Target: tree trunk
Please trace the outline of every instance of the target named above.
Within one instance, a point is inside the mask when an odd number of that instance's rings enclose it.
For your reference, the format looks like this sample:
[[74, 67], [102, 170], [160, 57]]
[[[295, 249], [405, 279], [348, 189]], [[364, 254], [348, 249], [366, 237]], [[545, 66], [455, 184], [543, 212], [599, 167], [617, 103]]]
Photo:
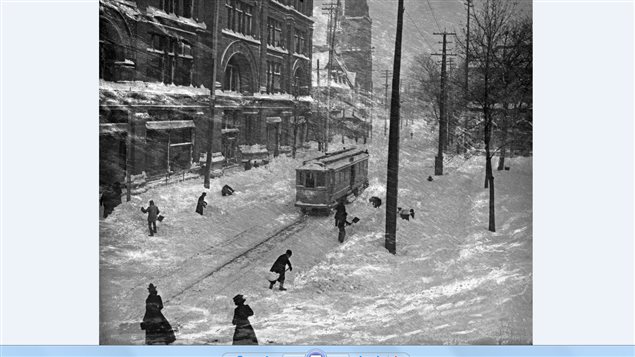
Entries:
[[[490, 172], [489, 183], [489, 228], [488, 226], [489, 231], [494, 232], [496, 231], [495, 224], [495, 200], [494, 179], [493, 174]], [[491, 171], [491, 164], [490, 166], [490, 171]]]
[[500, 149], [500, 153], [497, 170], [500, 171], [504, 170], [505, 164], [506, 149], [508, 133], [508, 120], [507, 107], [507, 103], [505, 103], [505, 112], [504, 116], [503, 121], [502, 145]]
[[491, 132], [491, 121], [487, 119], [486, 115], [486, 120], [484, 138], [485, 143], [486, 159], [486, 175], [485, 188], [489, 188], [489, 231], [495, 232], [495, 201], [494, 180], [493, 171], [490, 152]]

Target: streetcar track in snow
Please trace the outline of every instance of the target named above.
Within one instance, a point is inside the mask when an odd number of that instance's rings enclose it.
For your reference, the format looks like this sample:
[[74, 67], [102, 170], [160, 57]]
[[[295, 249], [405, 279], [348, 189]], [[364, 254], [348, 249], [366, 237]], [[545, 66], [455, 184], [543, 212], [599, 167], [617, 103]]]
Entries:
[[[258, 226], [252, 226], [234, 235], [229, 239], [209, 246], [201, 251], [186, 258], [177, 266], [165, 273], [159, 276], [152, 276], [147, 279], [154, 281], [160, 281], [176, 274], [188, 266], [193, 260], [205, 255], [209, 255], [209, 253], [215, 250], [221, 250], [228, 247], [248, 234], [260, 227]], [[132, 292], [145, 286], [145, 283], [140, 283], [128, 289], [127, 294]], [[295, 223], [299, 220], [297, 219], [290, 224], [277, 229], [276, 233], [283, 229], [284, 229]]]
[[[289, 224], [277, 230], [265, 239], [252, 246], [221, 265], [211, 269], [188, 284], [182, 289], [165, 300], [166, 305], [172, 300], [180, 296], [200, 283], [226, 267], [236, 262], [241, 258], [246, 256], [265, 245], [274, 241], [280, 237], [284, 238], [279, 241], [280, 243], [290, 237], [293, 233], [297, 232], [306, 221], [306, 215], [302, 215]], [[233, 238], [232, 241], [237, 240]]]

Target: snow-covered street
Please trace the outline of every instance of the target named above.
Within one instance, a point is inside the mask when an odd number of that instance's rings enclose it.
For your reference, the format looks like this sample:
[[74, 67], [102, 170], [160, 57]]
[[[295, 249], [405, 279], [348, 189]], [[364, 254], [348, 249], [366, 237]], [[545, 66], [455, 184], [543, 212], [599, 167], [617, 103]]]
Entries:
[[[303, 216], [295, 205], [295, 170], [303, 160], [319, 155], [315, 149], [299, 152], [297, 160], [280, 156], [265, 167], [233, 173], [213, 180], [204, 217], [194, 213], [198, 196], [204, 191], [201, 178], [153, 188], [116, 208], [111, 216], [100, 221], [100, 343], [105, 344], [143, 344], [144, 332], [138, 327], [144, 313], [148, 283], [155, 283], [164, 303], [164, 315], [176, 329], [177, 344], [232, 344], [233, 295], [242, 294], [256, 314], [250, 319], [261, 344], [528, 344], [532, 342], [532, 158], [507, 158], [511, 171], [495, 171], [497, 233], [487, 231], [488, 190], [483, 189], [485, 159], [478, 155], [465, 159], [461, 155], [448, 160], [445, 176], [435, 176], [431, 183], [425, 179], [434, 173], [435, 129], [416, 122], [413, 140], [404, 127], [400, 153], [399, 206], [415, 209], [415, 219], [398, 221], [396, 256], [384, 249], [384, 205], [376, 209], [367, 200], [372, 196], [385, 197], [387, 141], [378, 125], [368, 149], [370, 154], [369, 175], [370, 186], [346, 208], [350, 217], [360, 217], [360, 222], [348, 228], [346, 241], [340, 245], [332, 216]], [[287, 291], [269, 290], [265, 276], [274, 260], [287, 249], [293, 250], [293, 271], [287, 273]], [[148, 237], [146, 217], [139, 209], [153, 199], [167, 219], [158, 224], [158, 235]], [[225, 183], [236, 189], [237, 194], [223, 198], [219, 192]]]

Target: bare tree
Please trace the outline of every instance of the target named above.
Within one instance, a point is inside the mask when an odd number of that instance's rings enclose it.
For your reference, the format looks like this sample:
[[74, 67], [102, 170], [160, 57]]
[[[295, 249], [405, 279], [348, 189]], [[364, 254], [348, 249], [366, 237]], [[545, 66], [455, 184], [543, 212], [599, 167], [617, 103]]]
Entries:
[[494, 178], [492, 170], [492, 133], [494, 125], [494, 109], [496, 104], [500, 104], [500, 99], [506, 96], [501, 84], [498, 65], [504, 46], [504, 40], [515, 15], [515, 4], [505, 0], [486, 0], [476, 8], [473, 20], [474, 25], [472, 29], [470, 46], [467, 50], [473, 67], [470, 73], [470, 99], [477, 103], [483, 114], [483, 140], [485, 147], [486, 170], [485, 177], [485, 188], [489, 188], [489, 223], [488, 230], [496, 232], [495, 217], [495, 199]]

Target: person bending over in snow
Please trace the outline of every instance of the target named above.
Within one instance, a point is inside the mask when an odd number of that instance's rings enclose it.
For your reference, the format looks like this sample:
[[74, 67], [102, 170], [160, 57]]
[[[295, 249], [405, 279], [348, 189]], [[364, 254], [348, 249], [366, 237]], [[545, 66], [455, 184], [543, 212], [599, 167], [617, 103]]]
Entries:
[[398, 207], [398, 213], [402, 219], [408, 220], [408, 222], [411, 216], [414, 220], [415, 214], [414, 209], [403, 209], [400, 207]]
[[143, 213], [147, 213], [148, 215], [147, 219], [148, 223], [148, 227], [150, 232], [149, 236], [153, 236], [155, 232], [156, 233], [157, 233], [156, 222], [160, 212], [158, 207], [154, 204], [153, 200], [149, 200], [149, 206], [147, 209], [142, 207], [141, 210]]
[[374, 196], [369, 199], [369, 202], [371, 202], [374, 208], [377, 208], [381, 206], [382, 202], [382, 200], [378, 197]]
[[276, 281], [280, 283], [279, 290], [283, 291], [288, 290], [284, 286], [286, 267], [288, 264], [290, 272], [292, 270], [292, 266], [289, 259], [292, 255], [292, 250], [287, 250], [285, 254], [279, 256], [272, 266], [270, 271], [279, 274], [278, 279], [270, 282], [269, 290], [273, 288], [276, 282]]
[[203, 215], [204, 211], [204, 209], [207, 205], [207, 202], [203, 199], [205, 199], [206, 194], [204, 191], [199, 198], [198, 199], [198, 200], [195, 212], [201, 214], [199, 215]]
[[222, 196], [226, 196], [231, 195], [235, 192], [234, 189], [227, 185], [224, 185], [221, 190]]

